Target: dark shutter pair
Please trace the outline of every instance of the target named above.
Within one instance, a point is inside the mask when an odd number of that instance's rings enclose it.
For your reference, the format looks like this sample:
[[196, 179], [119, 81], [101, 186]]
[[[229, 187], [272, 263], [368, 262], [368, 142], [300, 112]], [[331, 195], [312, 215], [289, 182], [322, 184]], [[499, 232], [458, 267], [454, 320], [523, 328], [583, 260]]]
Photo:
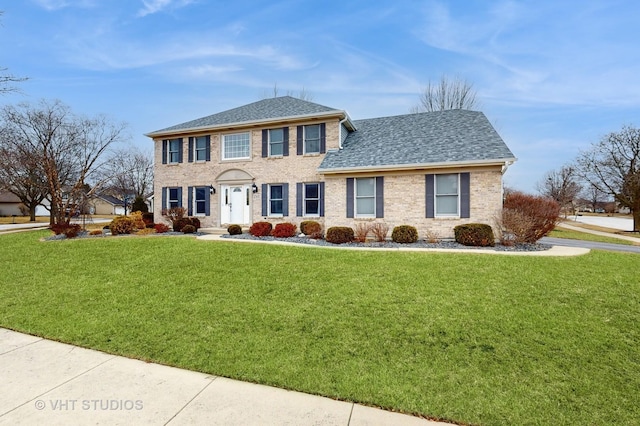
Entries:
[[[470, 175], [469, 171], [464, 173], [460, 173], [460, 218], [470, 218]], [[425, 176], [426, 196], [426, 218], [435, 218], [435, 174], [428, 174]]]
[[[296, 150], [297, 155], [304, 155], [304, 126], [297, 126]], [[326, 153], [326, 123], [320, 123], [320, 153], [322, 154]]]
[[[302, 217], [304, 213], [303, 205], [304, 199], [304, 183], [296, 183], [296, 216]], [[319, 198], [319, 216], [324, 218], [324, 202], [325, 182], [318, 182]]]
[[[188, 142], [188, 162], [194, 162], [195, 158], [195, 138], [193, 137], [189, 137]], [[210, 135], [206, 135], [206, 156], [205, 160], [210, 162]]]
[[[261, 184], [262, 217], [267, 217], [269, 213], [268, 205], [269, 201], [269, 196], [268, 192], [269, 188], [268, 184]], [[280, 184], [277, 184], [282, 186], [283, 206], [283, 216], [289, 216], [288, 205], [289, 192], [288, 187], [288, 183], [284, 183]]]
[[[269, 139], [268, 135], [269, 129], [262, 129], [262, 157], [264, 158], [269, 156]], [[289, 127], [283, 127], [283, 156], [289, 156]]]
[[[192, 216], [194, 214], [193, 210], [193, 206], [195, 191], [196, 187], [188, 187], [188, 216]], [[208, 187], [205, 190], [205, 216], [210, 216], [210, 193]]]
[[[384, 177], [380, 176], [375, 178], [375, 193], [376, 197], [375, 214], [376, 218], [384, 218]], [[347, 218], [355, 218], [355, 178], [347, 178], [346, 187], [347, 185]]]

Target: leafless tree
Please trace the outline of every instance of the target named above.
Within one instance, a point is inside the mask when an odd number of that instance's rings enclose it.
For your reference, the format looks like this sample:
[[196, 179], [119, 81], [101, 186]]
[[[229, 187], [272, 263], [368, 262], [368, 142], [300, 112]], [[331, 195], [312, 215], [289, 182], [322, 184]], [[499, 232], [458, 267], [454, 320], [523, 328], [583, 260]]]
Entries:
[[[13, 152], [23, 149], [36, 155], [38, 159], [40, 171], [46, 180], [51, 209], [51, 224], [68, 223], [67, 215], [77, 209], [77, 205], [84, 197], [85, 182], [92, 180], [101, 167], [105, 152], [110, 145], [124, 138], [125, 124], [113, 124], [105, 116], [86, 117], [73, 114], [69, 107], [57, 101], [42, 101], [35, 106], [25, 103], [15, 106], [6, 106], [0, 110], [0, 120], [2, 128], [12, 137], [8, 139], [3, 138], [3, 146]], [[95, 190], [100, 185], [94, 185]]]
[[441, 111], [445, 110], [462, 109], [470, 110], [478, 107], [478, 104], [475, 91], [472, 84], [465, 80], [458, 77], [452, 78], [442, 76], [439, 82], [436, 83], [429, 81], [426, 87], [420, 95], [419, 100], [419, 104], [410, 109], [410, 113]]
[[627, 207], [632, 211], [634, 222], [634, 231], [640, 232], [640, 129], [625, 125], [619, 132], [612, 132], [601, 139], [598, 143], [594, 143], [589, 150], [580, 153], [578, 160], [579, 169], [581, 177], [600, 191], [613, 197], [621, 206]]
[[[0, 94], [4, 94], [12, 92], [17, 92], [20, 90], [12, 84], [22, 82], [28, 79], [23, 77], [18, 77], [9, 73], [7, 73], [8, 69], [6, 68], [0, 68]], [[5, 12], [0, 11], [0, 17]]]
[[145, 153], [134, 147], [129, 148], [122, 148], [115, 151], [110, 155], [106, 165], [104, 174], [105, 188], [115, 196], [123, 199], [128, 196], [141, 197], [146, 198], [152, 190], [153, 182], [153, 159], [151, 153]]
[[593, 212], [597, 211], [597, 209], [602, 208], [604, 209], [606, 194], [601, 191], [597, 186], [591, 184], [587, 184], [583, 189], [581, 193], [581, 197], [589, 204]]
[[544, 177], [536, 186], [539, 193], [556, 201], [564, 212], [566, 217], [568, 209], [573, 213], [575, 209], [574, 201], [575, 202], [582, 188], [576, 181], [577, 177], [576, 170], [573, 166], [562, 166], [559, 170], [555, 170], [547, 172]]
[[[292, 90], [287, 90], [285, 94], [287, 96], [295, 97], [296, 98], [307, 101], [313, 101], [313, 95], [303, 86], [301, 90], [297, 93]], [[265, 91], [263, 95], [263, 99], [274, 98], [280, 96], [280, 91], [278, 87], [277, 83], [275, 83], [271, 91]]]

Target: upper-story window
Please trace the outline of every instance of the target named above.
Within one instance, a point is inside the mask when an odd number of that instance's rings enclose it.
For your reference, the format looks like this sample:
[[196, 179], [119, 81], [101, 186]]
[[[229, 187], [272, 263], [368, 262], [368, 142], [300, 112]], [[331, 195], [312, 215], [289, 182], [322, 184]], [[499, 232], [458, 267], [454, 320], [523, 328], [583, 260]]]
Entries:
[[315, 153], [320, 153], [321, 150], [320, 145], [321, 136], [320, 133], [320, 125], [305, 125], [304, 128], [304, 154]]
[[207, 136], [195, 137], [195, 161], [207, 161]]
[[182, 138], [175, 138], [177, 139], [163, 140], [163, 164], [169, 163], [170, 164], [176, 164], [182, 162]]
[[269, 143], [269, 156], [282, 156], [284, 152], [284, 132], [282, 128], [277, 129], [271, 129], [268, 131]]
[[237, 159], [250, 159], [250, 135], [247, 131], [247, 133], [226, 134], [222, 136], [222, 160]]

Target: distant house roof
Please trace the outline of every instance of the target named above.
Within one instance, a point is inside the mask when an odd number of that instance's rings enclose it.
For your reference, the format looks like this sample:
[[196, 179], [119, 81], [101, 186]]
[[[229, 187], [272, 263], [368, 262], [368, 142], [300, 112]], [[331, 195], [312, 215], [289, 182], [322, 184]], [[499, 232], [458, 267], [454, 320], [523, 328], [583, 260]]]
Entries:
[[227, 127], [249, 123], [268, 121], [277, 119], [313, 117], [321, 115], [341, 115], [348, 117], [345, 111], [325, 106], [288, 96], [269, 98], [246, 105], [162, 129], [146, 134], [150, 137], [159, 136], [171, 133], [213, 128], [222, 126]]
[[104, 194], [99, 194], [101, 195], [96, 195], [96, 198], [100, 198], [106, 202], [115, 206], [124, 206], [124, 202], [113, 196]]
[[515, 161], [515, 157], [482, 112], [463, 110], [448, 110], [446, 111], [432, 112], [359, 120], [353, 121], [357, 131], [351, 132], [344, 141], [342, 149], [328, 152], [318, 169], [322, 173], [354, 171], [372, 169], [425, 167], [441, 165], [492, 163], [507, 163]]
[[21, 202], [19, 198], [14, 194], [10, 192], [6, 191], [0, 191], [0, 203], [19, 203]]

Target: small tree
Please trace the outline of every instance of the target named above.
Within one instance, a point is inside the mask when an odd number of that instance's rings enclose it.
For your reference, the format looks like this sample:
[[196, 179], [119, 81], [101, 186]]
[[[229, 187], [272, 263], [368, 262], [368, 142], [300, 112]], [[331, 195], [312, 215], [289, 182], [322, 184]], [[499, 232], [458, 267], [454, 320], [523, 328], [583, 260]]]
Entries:
[[136, 196], [136, 197], [133, 203], [132, 202], [131, 210], [135, 212], [135, 211], [139, 211], [145, 213], [149, 212], [148, 211], [148, 206], [144, 200], [144, 198], [140, 196]]
[[554, 229], [558, 221], [560, 212], [560, 207], [557, 202], [549, 198], [538, 196], [534, 196], [518, 192], [514, 192], [506, 196], [501, 214], [497, 219], [498, 228], [500, 232], [500, 237], [503, 243], [512, 240], [517, 243], [534, 243]]
[[478, 107], [476, 92], [473, 88], [473, 85], [465, 80], [457, 77], [453, 78], [442, 76], [438, 83], [433, 83], [429, 81], [426, 87], [420, 95], [418, 105], [411, 108], [410, 112], [415, 113], [462, 109], [470, 110]]
[[575, 207], [574, 203], [582, 188], [576, 181], [577, 176], [575, 168], [570, 166], [563, 166], [558, 170], [554, 170], [546, 173], [543, 179], [536, 185], [537, 189], [542, 195], [550, 198], [556, 201], [564, 212], [566, 218], [568, 209], [574, 214]]

